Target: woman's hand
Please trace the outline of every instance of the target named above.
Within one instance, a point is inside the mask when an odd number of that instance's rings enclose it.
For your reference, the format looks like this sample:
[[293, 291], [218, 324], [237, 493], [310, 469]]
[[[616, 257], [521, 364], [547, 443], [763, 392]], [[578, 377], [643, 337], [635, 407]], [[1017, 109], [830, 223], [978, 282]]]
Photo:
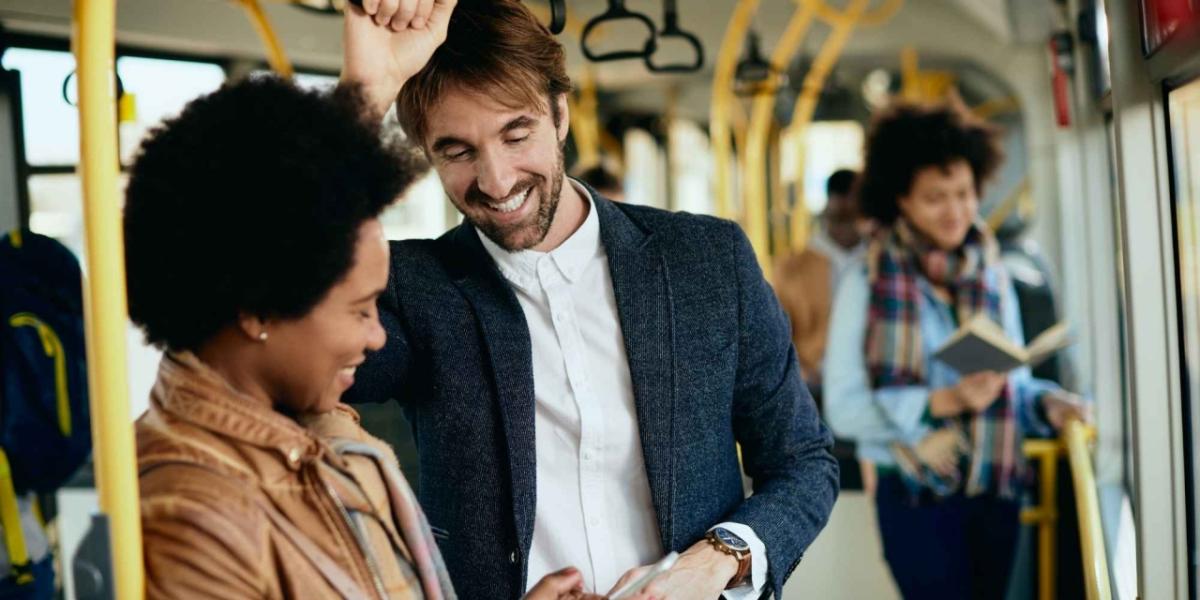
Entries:
[[977, 413], [985, 411], [1000, 395], [1007, 382], [1007, 374], [990, 371], [984, 371], [962, 377], [953, 388], [965, 411]]
[[959, 456], [969, 450], [969, 446], [959, 430], [955, 428], [942, 428], [934, 431], [923, 438], [913, 450], [920, 461], [942, 476], [951, 476], [958, 468]]
[[583, 580], [582, 575], [576, 568], [569, 567], [545, 576], [524, 596], [524, 600], [556, 600], [583, 597]]
[[[584, 592], [582, 574], [572, 566], [545, 576], [524, 596], [523, 600], [605, 600], [604, 596]], [[641, 593], [631, 598], [631, 600], [655, 600], [651, 596]]]
[[948, 418], [957, 416], [965, 412], [981, 412], [990, 406], [999, 396], [1007, 380], [1007, 374], [985, 371], [962, 377], [955, 386], [937, 389], [931, 395], [929, 401], [930, 414], [936, 418]]
[[1046, 392], [1041, 398], [1042, 407], [1047, 421], [1057, 431], [1061, 431], [1068, 421], [1074, 418], [1084, 422], [1090, 421], [1090, 412], [1089, 407], [1078, 395], [1063, 391]]

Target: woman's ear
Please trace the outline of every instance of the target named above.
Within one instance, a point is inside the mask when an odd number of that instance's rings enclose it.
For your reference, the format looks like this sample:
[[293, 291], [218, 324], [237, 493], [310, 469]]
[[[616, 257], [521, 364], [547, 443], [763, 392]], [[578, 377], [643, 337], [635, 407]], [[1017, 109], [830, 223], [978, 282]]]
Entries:
[[898, 197], [896, 201], [896, 212], [897, 218], [903, 218], [908, 214], [912, 199], [911, 194], [906, 194], [906, 195]]
[[250, 340], [260, 342], [266, 342], [269, 337], [267, 320], [256, 315], [241, 313], [238, 318], [238, 330]]

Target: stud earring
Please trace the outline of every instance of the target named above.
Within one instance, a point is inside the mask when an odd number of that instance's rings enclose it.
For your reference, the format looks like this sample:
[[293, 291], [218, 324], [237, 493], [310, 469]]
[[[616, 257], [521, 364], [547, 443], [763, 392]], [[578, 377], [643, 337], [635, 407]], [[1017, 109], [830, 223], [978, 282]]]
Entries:
[[259, 341], [264, 342], [266, 342], [268, 338], [268, 333], [265, 331], [263, 331], [259, 333], [258, 337]]

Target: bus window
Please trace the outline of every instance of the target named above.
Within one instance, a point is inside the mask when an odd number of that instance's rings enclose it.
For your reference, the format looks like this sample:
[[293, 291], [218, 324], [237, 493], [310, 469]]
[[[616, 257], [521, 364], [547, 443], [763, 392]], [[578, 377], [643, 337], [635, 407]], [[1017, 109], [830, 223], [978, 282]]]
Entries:
[[[1197, 434], [1200, 430], [1200, 309], [1200, 79], [1169, 92], [1168, 101], [1173, 201], [1176, 226], [1176, 248], [1181, 322], [1183, 385], [1187, 419], [1184, 424], [1185, 442], [1190, 444], [1190, 469], [1185, 473], [1189, 502], [1189, 520], [1195, 528], [1197, 512], [1195, 492], [1198, 451]], [[1193, 531], [1192, 540], [1200, 539], [1200, 531]], [[1190, 551], [1193, 561], [1198, 553], [1194, 546]]]
[[26, 161], [32, 166], [75, 165], [79, 157], [79, 138], [78, 119], [75, 109], [62, 98], [62, 83], [74, 69], [74, 59], [70, 52], [21, 48], [9, 48], [0, 59], [3, 68], [19, 72], [21, 76], [21, 98]]
[[116, 59], [117, 69], [126, 94], [131, 94], [132, 101], [123, 101], [129, 109], [122, 110], [120, 129], [121, 162], [129, 166], [141, 140], [149, 129], [163, 120], [177, 114], [190, 100], [219, 88], [225, 80], [224, 70], [218, 64], [189, 61], [126, 56]]
[[[826, 182], [831, 174], [840, 169], [860, 170], [862, 163], [862, 150], [865, 136], [863, 126], [855, 121], [817, 121], [804, 128], [804, 148], [813, 149], [805, 153], [804, 201], [810, 213], [815, 215], [824, 210], [827, 198]], [[794, 182], [794, 172], [795, 159], [788, 156], [790, 149], [794, 148], [793, 144], [783, 144], [781, 150], [784, 154], [781, 159], [782, 180]]]

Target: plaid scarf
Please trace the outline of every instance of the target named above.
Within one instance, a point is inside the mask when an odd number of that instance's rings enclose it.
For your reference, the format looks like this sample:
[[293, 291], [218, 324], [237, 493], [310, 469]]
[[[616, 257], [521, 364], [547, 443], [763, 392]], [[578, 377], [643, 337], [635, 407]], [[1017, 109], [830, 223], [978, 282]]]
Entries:
[[331, 445], [337, 454], [360, 454], [373, 460], [379, 470], [386, 488], [395, 524], [412, 558], [412, 564], [425, 600], [453, 600], [457, 598], [441, 555], [432, 534], [432, 530], [411, 488], [399, 469], [394, 455], [385, 455], [370, 445], [352, 440], [339, 439], [331, 441]]
[[[957, 320], [961, 325], [981, 311], [1001, 323], [1001, 294], [1004, 270], [996, 286], [989, 286], [984, 274], [1000, 261], [998, 246], [985, 224], [976, 223], [969, 232], [964, 245], [954, 252], [941, 251], [900, 219], [890, 228], [881, 231], [868, 249], [870, 300], [865, 352], [873, 390], [884, 387], [925, 385], [927, 369], [919, 315], [920, 303], [919, 275], [950, 292]], [[940, 475], [919, 460], [913, 448], [897, 443], [891, 447], [906, 484], [915, 495], [925, 488], [938, 497], [946, 497], [963, 489], [968, 497], [990, 492], [1005, 498], [1016, 497], [1023, 468], [1018, 448], [1019, 434], [1015, 420], [1012, 385], [1006, 385], [1000, 397], [983, 412], [942, 419], [925, 416], [932, 428], [956, 428], [970, 449], [959, 461], [959, 471], [947, 477]]]

